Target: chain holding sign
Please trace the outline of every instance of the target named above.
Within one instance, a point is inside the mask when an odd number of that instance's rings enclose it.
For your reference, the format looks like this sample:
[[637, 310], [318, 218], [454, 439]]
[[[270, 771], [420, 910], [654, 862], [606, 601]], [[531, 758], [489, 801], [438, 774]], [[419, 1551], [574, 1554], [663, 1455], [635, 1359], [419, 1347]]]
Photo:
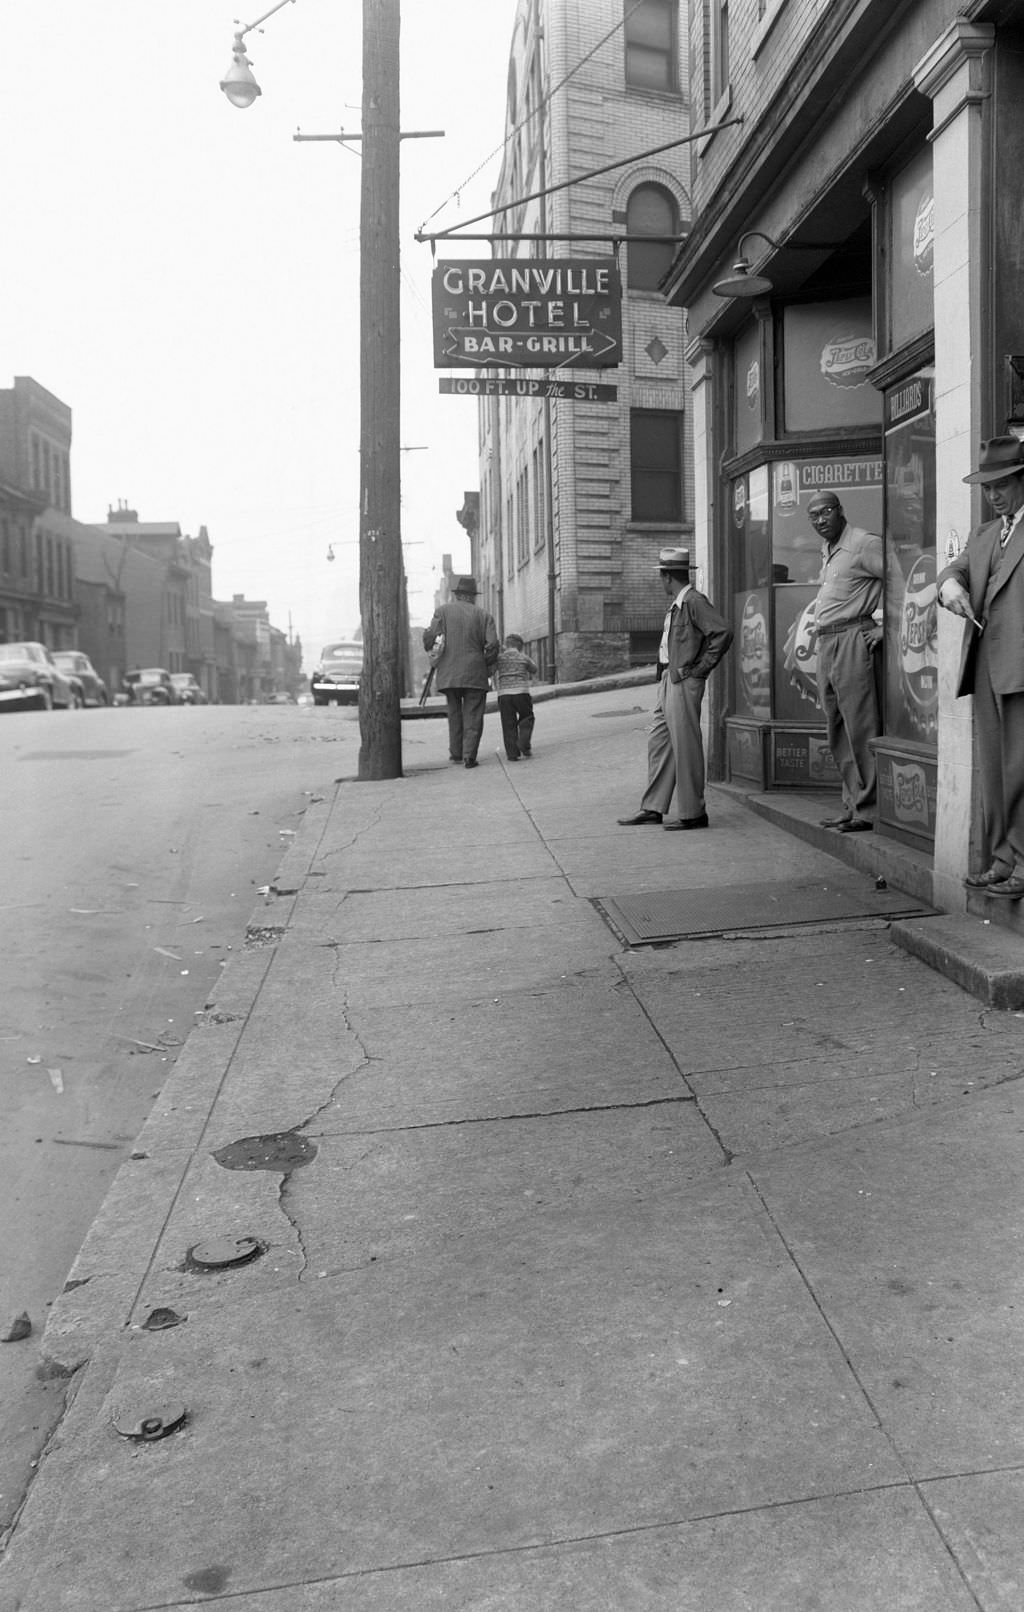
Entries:
[[622, 360], [621, 281], [615, 258], [579, 259], [497, 259], [438, 262], [432, 280], [435, 368], [482, 367], [546, 369], [616, 367]]

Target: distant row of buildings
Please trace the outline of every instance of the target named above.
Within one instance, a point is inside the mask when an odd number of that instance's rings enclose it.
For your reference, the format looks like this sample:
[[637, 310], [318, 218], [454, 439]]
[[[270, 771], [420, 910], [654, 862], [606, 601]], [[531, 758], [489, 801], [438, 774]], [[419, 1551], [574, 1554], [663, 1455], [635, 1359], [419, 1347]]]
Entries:
[[112, 695], [122, 688], [127, 670], [156, 665], [173, 672], [192, 672], [212, 703], [247, 703], [277, 692], [297, 693], [301, 683], [302, 644], [271, 624], [265, 603], [236, 594], [227, 602], [212, 597], [212, 545], [204, 525], [195, 537], [183, 534], [178, 522], [146, 522], [125, 505], [109, 509], [105, 525], [87, 525], [72, 517], [70, 465], [72, 410], [30, 377], [15, 377], [12, 388], [0, 390], [0, 642], [37, 641], [54, 650], [78, 649], [89, 656]]

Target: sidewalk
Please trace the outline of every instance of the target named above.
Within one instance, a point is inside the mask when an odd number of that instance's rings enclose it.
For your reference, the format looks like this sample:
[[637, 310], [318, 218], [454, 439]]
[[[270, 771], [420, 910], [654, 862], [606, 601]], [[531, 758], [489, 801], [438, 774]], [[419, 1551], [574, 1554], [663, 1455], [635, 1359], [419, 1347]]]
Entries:
[[[773, 821], [728, 788], [709, 791], [710, 832], [679, 836], [615, 825], [640, 799], [651, 688], [621, 686], [541, 705], [533, 761], [504, 765], [490, 717], [478, 771], [449, 766], [444, 724], [414, 721], [404, 733], [406, 779], [325, 789], [171, 1076], [84, 1246], [43, 1340], [47, 1357], [72, 1372], [67, 1414], [44, 1456], [0, 1570], [1, 1612], [139, 1612], [208, 1603], [243, 1612], [1019, 1612], [1024, 1602], [1024, 1389], [1021, 1385], [1024, 1044], [1021, 1015], [993, 1009], [893, 941], [891, 927], [927, 927], [919, 891], [875, 888], [875, 877]], [[686, 938], [667, 945], [624, 945], [621, 923], [679, 924]], [[150, 1418], [175, 1427], [164, 1439], [131, 1439]], [[147, 1319], [171, 1310], [181, 1323], [147, 1331]]]

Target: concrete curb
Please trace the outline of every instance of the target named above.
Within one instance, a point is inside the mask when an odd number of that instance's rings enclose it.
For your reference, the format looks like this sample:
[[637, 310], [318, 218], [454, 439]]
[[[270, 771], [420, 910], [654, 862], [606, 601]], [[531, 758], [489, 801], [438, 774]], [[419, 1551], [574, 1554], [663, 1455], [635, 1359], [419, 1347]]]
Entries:
[[[632, 687], [654, 686], [657, 681], [654, 668], [649, 666], [579, 682], [535, 685], [530, 691], [536, 703]], [[403, 721], [442, 718], [446, 716], [446, 704], [443, 696], [432, 696], [423, 707], [411, 699], [401, 701], [401, 716]], [[487, 696], [486, 712], [491, 713], [498, 711], [497, 696], [492, 693]]]
[[295, 898], [329, 818], [330, 802], [314, 802], [309, 806], [266, 894], [254, 906], [239, 942], [205, 1006], [195, 1010], [195, 1019], [161, 1092], [137, 1136], [130, 1155], [117, 1172], [75, 1258], [63, 1288], [48, 1312], [39, 1347], [44, 1368], [56, 1375], [70, 1376], [91, 1360], [101, 1340], [122, 1333], [129, 1323], [134, 1302], [162, 1226], [170, 1215], [269, 967], [276, 933], [286, 931], [295, 907]]

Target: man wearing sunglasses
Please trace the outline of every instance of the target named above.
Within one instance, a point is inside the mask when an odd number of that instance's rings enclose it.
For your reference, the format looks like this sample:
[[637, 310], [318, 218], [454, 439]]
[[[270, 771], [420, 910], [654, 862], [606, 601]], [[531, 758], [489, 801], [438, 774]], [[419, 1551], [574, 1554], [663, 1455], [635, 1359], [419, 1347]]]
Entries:
[[1024, 895], [1024, 551], [1024, 451], [1016, 436], [1001, 436], [981, 443], [977, 470], [962, 479], [969, 484], [980, 484], [995, 517], [972, 530], [965, 548], [937, 577], [939, 604], [967, 621], [957, 695], [973, 694], [985, 843], [984, 868], [965, 877], [965, 886], [1000, 899], [1020, 900]]

